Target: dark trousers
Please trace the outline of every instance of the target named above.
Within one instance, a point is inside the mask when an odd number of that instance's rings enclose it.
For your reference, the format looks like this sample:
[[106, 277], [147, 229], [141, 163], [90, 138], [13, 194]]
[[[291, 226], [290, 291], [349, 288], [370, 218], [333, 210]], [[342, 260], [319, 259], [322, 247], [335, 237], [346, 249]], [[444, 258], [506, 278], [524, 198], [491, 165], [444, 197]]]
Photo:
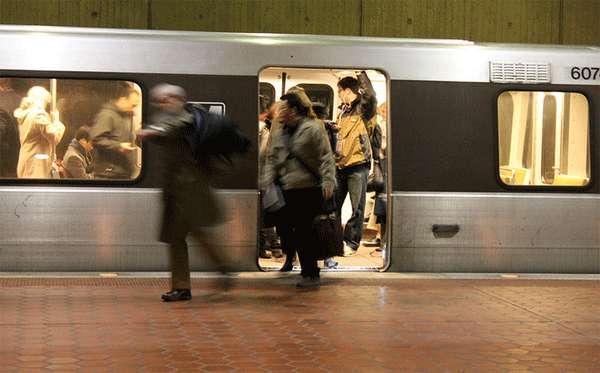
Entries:
[[286, 261], [293, 261], [296, 254], [296, 249], [294, 246], [294, 241], [293, 232], [289, 228], [286, 222], [283, 221], [277, 225], [277, 233], [280, 238], [281, 248], [282, 252], [286, 255]]
[[352, 207], [352, 216], [347, 222], [344, 231], [344, 240], [348, 246], [355, 250], [359, 248], [362, 237], [366, 199], [366, 194], [367, 180], [369, 172], [369, 164], [366, 163], [337, 170], [336, 179], [337, 177], [336, 206], [341, 217], [341, 211], [345, 198], [349, 193]]
[[[188, 251], [188, 246], [185, 239], [185, 235], [182, 237], [177, 238], [170, 242], [169, 253], [169, 261], [171, 272], [171, 281], [172, 289], [191, 289], [190, 270]], [[217, 266], [221, 272], [226, 272], [226, 262], [221, 249], [216, 246], [216, 236], [213, 232], [214, 228], [207, 227], [206, 229], [192, 232], [190, 234], [194, 239], [200, 243], [204, 251]]]
[[319, 277], [319, 269], [317, 264], [318, 250], [315, 244], [312, 229], [314, 218], [321, 213], [323, 201], [321, 188], [309, 188], [284, 190], [284, 196], [286, 203], [284, 214], [284, 231], [281, 235], [283, 247], [297, 250], [302, 268], [301, 273], [303, 277]]

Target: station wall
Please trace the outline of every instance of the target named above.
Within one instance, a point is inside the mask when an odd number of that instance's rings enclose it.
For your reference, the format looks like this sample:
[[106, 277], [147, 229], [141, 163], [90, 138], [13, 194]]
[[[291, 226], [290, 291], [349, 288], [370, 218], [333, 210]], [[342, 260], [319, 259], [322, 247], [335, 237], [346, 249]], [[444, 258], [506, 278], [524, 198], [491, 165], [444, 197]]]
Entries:
[[46, 25], [208, 31], [293, 33], [338, 35], [465, 39], [480, 42], [492, 42], [600, 45], [600, 0], [80, 0], [0, 0], [0, 23]]

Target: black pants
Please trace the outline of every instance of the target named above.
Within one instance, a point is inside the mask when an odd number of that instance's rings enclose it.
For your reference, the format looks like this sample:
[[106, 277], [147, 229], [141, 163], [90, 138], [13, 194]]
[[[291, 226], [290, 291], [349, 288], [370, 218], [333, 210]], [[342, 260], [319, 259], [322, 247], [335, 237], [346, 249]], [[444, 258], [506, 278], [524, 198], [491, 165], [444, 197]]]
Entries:
[[301, 267], [301, 275], [304, 277], [319, 277], [319, 269], [317, 263], [318, 252], [317, 247], [314, 242], [314, 236], [312, 232], [312, 228], [315, 217], [321, 213], [323, 201], [321, 188], [317, 187], [315, 188], [309, 188], [284, 190], [284, 196], [286, 203], [284, 210], [284, 219], [285, 232], [281, 237], [286, 241], [284, 245], [298, 251]]

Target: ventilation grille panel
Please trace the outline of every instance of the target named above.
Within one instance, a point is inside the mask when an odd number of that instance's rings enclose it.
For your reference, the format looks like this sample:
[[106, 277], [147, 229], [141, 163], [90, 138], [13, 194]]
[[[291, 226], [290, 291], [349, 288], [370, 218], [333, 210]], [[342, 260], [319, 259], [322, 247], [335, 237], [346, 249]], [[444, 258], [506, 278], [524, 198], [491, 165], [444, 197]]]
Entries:
[[490, 81], [497, 83], [551, 83], [551, 73], [550, 64], [546, 63], [517, 63], [495, 62], [490, 62]]

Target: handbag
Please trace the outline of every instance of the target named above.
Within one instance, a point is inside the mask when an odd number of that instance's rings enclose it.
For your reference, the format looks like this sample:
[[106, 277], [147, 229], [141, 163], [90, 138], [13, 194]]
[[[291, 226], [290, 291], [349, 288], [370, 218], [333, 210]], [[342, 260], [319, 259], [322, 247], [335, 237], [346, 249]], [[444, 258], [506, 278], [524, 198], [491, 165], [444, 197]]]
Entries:
[[314, 240], [314, 244], [317, 249], [317, 259], [324, 259], [336, 256], [343, 256], [343, 231], [339, 214], [335, 210], [333, 212], [317, 215], [314, 220], [312, 226], [312, 235]]
[[379, 160], [374, 161], [372, 173], [369, 174], [367, 181], [367, 192], [374, 192], [379, 193], [383, 191], [384, 187], [384, 179], [383, 174]]
[[282, 209], [286, 205], [285, 200], [280, 186], [274, 182], [267, 186], [262, 196], [262, 208], [267, 212], [271, 213], [276, 212]]

